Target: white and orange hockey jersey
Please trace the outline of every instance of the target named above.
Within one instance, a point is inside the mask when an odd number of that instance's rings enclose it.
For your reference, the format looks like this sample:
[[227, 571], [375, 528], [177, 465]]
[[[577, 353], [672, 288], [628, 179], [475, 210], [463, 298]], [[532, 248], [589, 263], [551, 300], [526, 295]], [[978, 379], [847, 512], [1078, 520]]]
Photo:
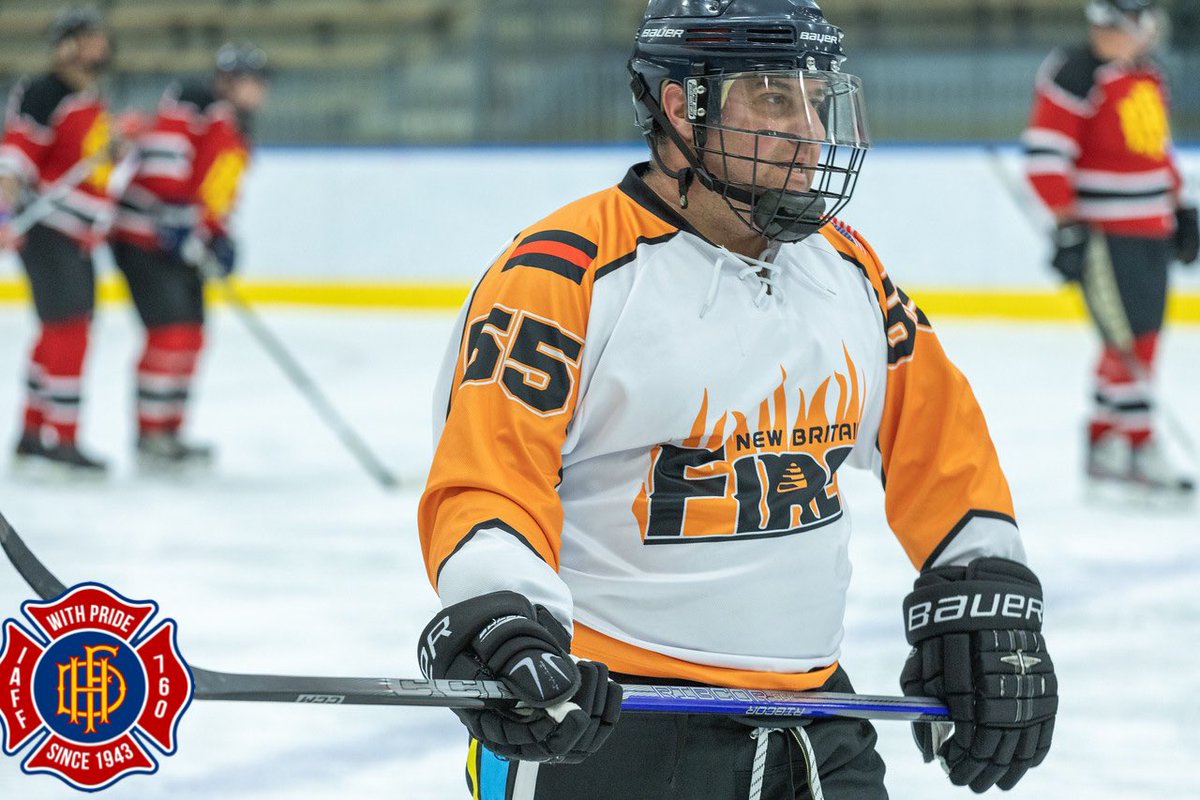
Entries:
[[435, 408], [436, 453], [419, 511], [420, 538], [430, 578], [446, 606], [490, 591], [514, 590], [549, 608], [573, 633], [573, 652], [621, 672], [740, 687], [804, 689], [820, 686], [837, 666], [850, 568], [847, 552], [850, 523], [837, 478], [844, 465], [872, 469], [884, 480], [889, 522], [915, 567], [958, 564], [984, 554], [1024, 560], [1009, 492], [980, 410], [966, 381], [947, 358], [923, 314], [890, 280], [867, 243], [840, 223], [751, 262], [709, 242], [645, 185], [640, 164], [618, 185], [569, 205], [521, 233], [479, 281], [462, 312], [439, 379]]

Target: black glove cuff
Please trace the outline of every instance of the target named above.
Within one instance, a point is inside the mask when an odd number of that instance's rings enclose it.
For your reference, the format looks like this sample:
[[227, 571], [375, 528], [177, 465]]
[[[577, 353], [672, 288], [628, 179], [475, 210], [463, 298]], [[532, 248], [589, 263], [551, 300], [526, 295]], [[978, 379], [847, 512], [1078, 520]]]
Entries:
[[1086, 244], [1090, 237], [1090, 228], [1084, 223], [1072, 221], [1062, 223], [1056, 227], [1053, 236], [1055, 245], [1060, 248], [1070, 248], [1079, 247]]
[[1040, 631], [1042, 627], [1043, 605], [1040, 588], [1035, 585], [1018, 585], [1008, 581], [983, 579], [953, 581], [915, 588], [903, 602], [906, 637], [909, 644], [913, 645], [925, 639], [943, 634], [981, 630], [1021, 630]]

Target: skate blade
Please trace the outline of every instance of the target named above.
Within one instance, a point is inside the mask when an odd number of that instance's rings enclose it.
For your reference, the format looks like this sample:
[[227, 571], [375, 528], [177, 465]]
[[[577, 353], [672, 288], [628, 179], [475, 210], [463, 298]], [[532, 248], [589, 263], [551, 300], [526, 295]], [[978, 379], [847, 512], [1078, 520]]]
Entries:
[[21, 482], [47, 484], [97, 484], [105, 482], [108, 476], [106, 468], [98, 470], [76, 467], [48, 460], [38, 456], [19, 456], [13, 458], [10, 468], [10, 475]]

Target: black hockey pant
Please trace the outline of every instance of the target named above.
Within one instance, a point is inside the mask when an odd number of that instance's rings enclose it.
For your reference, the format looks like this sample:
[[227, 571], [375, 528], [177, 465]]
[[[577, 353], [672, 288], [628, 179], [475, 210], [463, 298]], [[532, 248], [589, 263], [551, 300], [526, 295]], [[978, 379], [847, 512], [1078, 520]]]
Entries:
[[[746, 800], [750, 795], [757, 741], [752, 724], [728, 716], [673, 714], [625, 714], [602, 749], [578, 765], [542, 764], [503, 761], [472, 741], [467, 765], [469, 797], [486, 800]], [[809, 720], [803, 727], [811, 747], [825, 800], [886, 800], [883, 762], [875, 748], [876, 732], [867, 720], [828, 718]], [[810, 778], [804, 746], [798, 736], [786, 728], [767, 734], [767, 749], [760, 800], [810, 800]], [[840, 667], [821, 690], [850, 692], [854, 690]], [[621, 682], [644, 683], [649, 680], [622, 675]]]

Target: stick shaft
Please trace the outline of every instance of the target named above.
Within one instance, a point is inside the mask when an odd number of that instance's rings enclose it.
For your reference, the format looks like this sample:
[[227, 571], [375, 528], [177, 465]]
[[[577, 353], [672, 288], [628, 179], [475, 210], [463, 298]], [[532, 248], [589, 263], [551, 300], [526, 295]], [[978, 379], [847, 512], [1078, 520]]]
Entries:
[[[214, 700], [316, 704], [424, 706], [455, 708], [479, 708], [516, 703], [516, 698], [501, 684], [494, 681], [445, 681], [386, 678], [340, 678], [227, 674], [194, 669], [197, 700]], [[915, 721], [945, 719], [947, 711], [943, 703], [931, 698], [871, 696], [854, 694], [631, 684], [623, 686], [622, 710], [637, 713], [677, 713], [767, 716], [780, 718], [834, 716]]]
[[231, 281], [223, 274], [207, 249], [197, 241], [195, 260], [202, 275], [218, 284], [227, 302], [252, 336], [268, 354], [289, 380], [367, 473], [384, 489], [394, 489], [400, 487], [400, 480], [387, 467], [337, 410], [318, 385], [304, 369], [279, 338], [266, 325], [248, 302], [239, 294]]
[[74, 164], [71, 168], [52, 184], [44, 189], [29, 206], [11, 220], [9, 229], [16, 235], [23, 235], [53, 210], [53, 205], [86, 179], [98, 165], [104, 156], [102, 150], [101, 153], [87, 157]]
[[[196, 700], [354, 705], [426, 706], [457, 708], [478, 708], [515, 703], [515, 698], [502, 684], [492, 681], [435, 681], [419, 679], [282, 676], [227, 673], [192, 667]], [[948, 709], [938, 700], [921, 697], [893, 697], [811, 692], [795, 692], [714, 687], [626, 685], [622, 705], [624, 711], [652, 713], [708, 713], [786, 718], [833, 716], [914, 721], [944, 719]], [[35, 556], [0, 513], [0, 545], [19, 574], [42, 599], [54, 599], [68, 590]]]

